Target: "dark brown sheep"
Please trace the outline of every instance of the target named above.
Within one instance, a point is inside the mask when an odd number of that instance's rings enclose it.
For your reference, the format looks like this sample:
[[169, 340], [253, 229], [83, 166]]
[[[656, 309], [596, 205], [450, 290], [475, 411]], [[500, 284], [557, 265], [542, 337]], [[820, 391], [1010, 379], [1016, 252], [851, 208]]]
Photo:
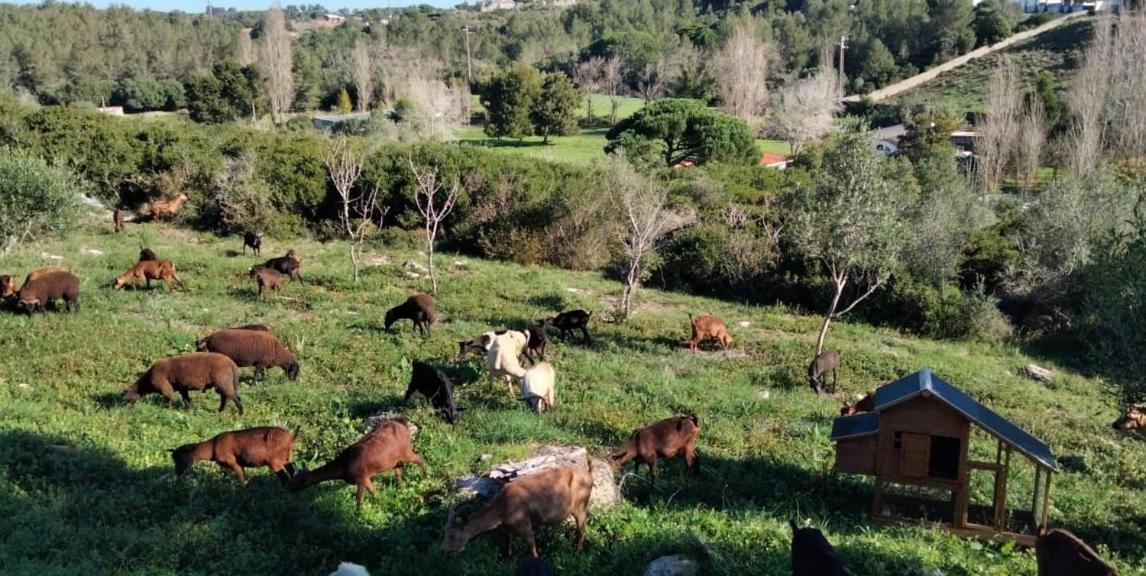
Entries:
[[295, 250], [291, 249], [283, 256], [273, 258], [265, 262], [261, 267], [273, 269], [283, 275], [290, 277], [292, 281], [297, 280], [301, 281], [301, 257]]
[[27, 279], [16, 295], [17, 307], [31, 314], [35, 311], [45, 311], [48, 303], [63, 299], [68, 310], [79, 311], [80, 279], [70, 272], [60, 269], [46, 272], [36, 271], [29, 275]]
[[1108, 564], [1090, 547], [1073, 533], [1063, 529], [1046, 530], [1045, 526], [1039, 526], [1035, 544], [1037, 564], [1037, 576], [1117, 576], [1116, 570]]
[[556, 327], [560, 332], [560, 336], [562, 340], [567, 340], [568, 334], [576, 330], [580, 330], [583, 336], [582, 342], [586, 344], [591, 344], [591, 339], [587, 328], [592, 316], [592, 312], [578, 309], [563, 312], [554, 317], [540, 320], [538, 324], [543, 327], [549, 325]]
[[221, 433], [206, 441], [182, 445], [171, 452], [177, 474], [182, 475], [195, 461], [213, 461], [221, 467], [231, 469], [242, 484], [246, 483], [244, 468], [268, 466], [285, 485], [296, 471], [292, 462], [293, 445], [298, 433], [297, 429], [293, 434], [284, 428], [276, 427], [258, 427]]
[[180, 279], [173, 263], [166, 260], [141, 260], [121, 275], [117, 276], [113, 284], [113, 289], [120, 289], [129, 283], [136, 289], [140, 280], [144, 280], [150, 290], [152, 280], [162, 280], [170, 291], [176, 286], [187, 292], [187, 288]]
[[144, 247], [140, 250], [138, 260], [140, 262], [148, 261], [152, 261], [159, 260], [155, 252], [149, 248]]
[[547, 337], [543, 325], [539, 325], [526, 328], [525, 330], [528, 334], [528, 339], [527, 346], [524, 351], [524, 355], [530, 360], [531, 364], [535, 364], [539, 361], [533, 357], [533, 353], [537, 353], [538, 357], [543, 361], [545, 360], [545, 353], [547, 345]]
[[864, 397], [851, 404], [846, 403], [841, 407], [840, 412], [841, 416], [853, 415], [859, 413], [870, 412], [875, 409], [875, 399], [876, 391], [873, 390], [868, 392]]
[[1146, 409], [1137, 405], [1130, 404], [1124, 407], [1123, 415], [1114, 422], [1113, 427], [1115, 430], [1126, 431], [1133, 431], [1142, 434], [1146, 433]]
[[372, 477], [386, 471], [393, 470], [398, 483], [402, 481], [402, 463], [409, 462], [418, 465], [424, 475], [428, 473], [423, 458], [413, 451], [408, 423], [405, 419], [384, 421], [358, 441], [342, 451], [330, 462], [312, 471], [301, 471], [290, 479], [291, 491], [300, 491], [318, 483], [339, 479], [357, 487], [356, 498], [357, 510], [361, 509], [365, 491], [375, 495]]
[[165, 358], [156, 362], [132, 385], [123, 391], [122, 397], [125, 402], [135, 402], [142, 396], [153, 393], [160, 393], [170, 401], [175, 402], [176, 391], [182, 398], [187, 409], [193, 406], [188, 392], [196, 390], [204, 392], [213, 387], [221, 398], [219, 412], [223, 411], [229, 398], [234, 403], [240, 415], [244, 414], [238, 391], [239, 374], [237, 366], [231, 359], [221, 354], [200, 352]]
[[247, 247], [251, 248], [255, 255], [260, 255], [262, 232], [246, 231], [243, 238], [243, 246], [242, 250], [244, 254]]
[[482, 533], [501, 528], [509, 532], [506, 540], [507, 554], [512, 554], [513, 534], [520, 536], [526, 541], [531, 557], [539, 557], [533, 533], [534, 527], [545, 524], [560, 524], [572, 515], [576, 523], [576, 548], [579, 552], [584, 546], [584, 530], [587, 523], [589, 501], [593, 487], [591, 464], [589, 468], [566, 466], [552, 468], [514, 481], [504, 487], [486, 507], [464, 518], [457, 515], [455, 510], [451, 509], [445, 527], [442, 550], [451, 554], [463, 551], [468, 541]]
[[832, 390], [835, 390], [837, 379], [837, 371], [840, 364], [840, 356], [838, 352], [832, 351], [827, 351], [818, 355], [809, 366], [808, 373], [809, 384], [814, 392], [821, 394], [825, 393], [824, 385], [826, 381], [827, 372], [831, 372], [833, 380], [832, 386]]
[[425, 335], [429, 334], [430, 326], [436, 322], [436, 313], [434, 300], [429, 294], [417, 293], [408, 297], [406, 301], [388, 310], [385, 315], [384, 322], [384, 329], [389, 330], [393, 324], [400, 320], [407, 319], [411, 321], [416, 329]]
[[789, 523], [793, 531], [791, 550], [792, 576], [852, 576], [852, 572], [846, 568], [835, 550], [827, 540], [818, 528], [798, 528], [795, 522], [790, 520]]
[[265, 297], [264, 290], [277, 291], [281, 285], [284, 277], [281, 273], [274, 269], [263, 266], [255, 266], [250, 269], [249, 274], [250, 278], [254, 279], [258, 286], [258, 296], [261, 300]]
[[711, 315], [701, 315], [694, 318], [690, 312], [689, 317], [691, 327], [692, 335], [689, 341], [689, 347], [694, 355], [701, 341], [709, 339], [715, 339], [721, 344], [722, 348], [727, 349], [732, 340], [725, 324], [721, 319]]
[[17, 290], [16, 282], [14, 277], [5, 273], [4, 275], [0, 275], [0, 299], [8, 300], [12, 299], [16, 296]]
[[228, 357], [240, 367], [255, 366], [255, 379], [264, 378], [266, 369], [272, 367], [281, 367], [291, 381], [298, 379], [300, 367], [297, 357], [286, 348], [274, 335], [267, 331], [246, 329], [224, 329], [216, 332], [196, 342], [196, 348], [201, 351], [220, 353]]
[[639, 472], [639, 466], [643, 463], [648, 465], [654, 486], [657, 478], [657, 458], [672, 458], [680, 455], [685, 459], [688, 469], [694, 474], [699, 474], [700, 462], [695, 450], [695, 445], [700, 429], [698, 419], [695, 415], [668, 418], [637, 430], [632, 433], [627, 441], [610, 456], [617, 466], [622, 466], [629, 460], [636, 459], [634, 472]]

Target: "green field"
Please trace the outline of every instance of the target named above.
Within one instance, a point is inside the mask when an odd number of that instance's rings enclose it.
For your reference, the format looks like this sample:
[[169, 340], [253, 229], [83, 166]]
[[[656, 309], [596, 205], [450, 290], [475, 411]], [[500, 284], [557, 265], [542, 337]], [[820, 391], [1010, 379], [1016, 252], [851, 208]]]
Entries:
[[[390, 332], [381, 329], [382, 313], [427, 282], [407, 276], [400, 263], [419, 256], [372, 246], [362, 281], [352, 284], [344, 245], [264, 239], [264, 252], [278, 255], [290, 247], [303, 253], [305, 284], [291, 284], [267, 302], [259, 302], [244, 271], [258, 259], [237, 254], [241, 241], [171, 228], [133, 226], [120, 237], [101, 220], [68, 240], [25, 247], [4, 258], [2, 272], [22, 274], [46, 262], [68, 266], [83, 278], [83, 311], [32, 316], [0, 313], [0, 552], [3, 574], [327, 574], [342, 560], [364, 564], [375, 574], [509, 574], [516, 559], [499, 557], [500, 536], [481, 535], [457, 558], [437, 551], [455, 476], [480, 471], [546, 443], [577, 443], [601, 455], [640, 426], [677, 413], [696, 412], [700, 418], [701, 477], [685, 480], [680, 462], [663, 464], [657, 488], [631, 476], [624, 480], [625, 503], [590, 518], [585, 553], [576, 554], [565, 530], [543, 530], [538, 541], [543, 557], [560, 574], [640, 574], [655, 556], [679, 552], [701, 555], [708, 574], [788, 574], [789, 517], [821, 524], [856, 575], [1034, 575], [1034, 553], [1009, 546], [959, 539], [926, 526], [884, 527], [869, 520], [871, 483], [865, 478], [835, 475], [829, 431], [840, 402], [811, 395], [802, 379], [819, 319], [775, 307], [757, 307], [653, 291], [641, 292], [636, 317], [624, 325], [606, 321], [621, 286], [594, 273], [575, 273], [441, 255], [442, 283], [437, 305], [445, 320], [424, 340], [405, 324]], [[834, 325], [828, 344], [843, 353], [840, 387], [852, 394], [926, 366], [1049, 443], [1065, 469], [1054, 481], [1051, 524], [1074, 529], [1119, 566], [1123, 574], [1141, 574], [1146, 563], [1146, 443], [1110, 431], [1117, 410], [1101, 385], [1045, 357], [1031, 357], [1018, 347], [928, 340], [847, 322]], [[413, 359], [437, 360], [454, 380], [462, 415], [456, 427], [444, 424], [421, 399], [404, 412], [422, 428], [413, 443], [431, 467], [427, 477], [412, 468], [400, 487], [387, 475], [377, 479], [378, 493], [356, 514], [352, 488], [337, 482], [290, 494], [265, 470], [250, 471], [247, 487], [206, 462], [177, 479], [167, 450], [229, 429], [272, 424], [301, 428], [295, 461], [313, 469], [359, 437], [364, 417], [399, 403]], [[301, 358], [301, 378], [291, 383], [275, 368], [267, 383], [242, 385], [246, 414], [215, 413], [216, 394], [194, 395], [195, 409], [186, 412], [152, 396], [134, 405], [122, 405], [119, 392], [157, 358], [192, 351], [194, 339], [218, 328], [250, 322], [268, 323]], [[519, 325], [573, 306], [594, 310], [592, 346], [553, 341], [549, 355], [558, 372], [557, 410], [539, 417], [485, 378], [481, 360], [451, 363], [458, 341], [495, 328]], [[178, 265], [191, 292], [110, 290], [111, 278], [132, 264], [143, 241]], [[688, 337], [686, 312], [712, 312], [726, 319], [735, 337], [734, 350], [691, 355], [680, 343]], [[1024, 461], [1010, 476], [1011, 506], [1028, 506], [1033, 470]], [[1020, 376], [1029, 360], [1057, 370], [1050, 387]], [[994, 456], [994, 443], [982, 438], [971, 449], [978, 460]], [[989, 501], [989, 486], [975, 485], [973, 502]]]

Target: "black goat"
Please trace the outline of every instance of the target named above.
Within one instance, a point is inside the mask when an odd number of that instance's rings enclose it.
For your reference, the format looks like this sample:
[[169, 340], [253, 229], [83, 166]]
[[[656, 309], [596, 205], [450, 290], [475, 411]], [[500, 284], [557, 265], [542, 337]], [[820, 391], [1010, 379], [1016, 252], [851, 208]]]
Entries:
[[789, 523], [793, 531], [793, 537], [791, 548], [792, 576], [853, 576], [853, 573], [846, 568], [837, 553], [818, 528], [798, 528], [795, 522], [790, 519]]
[[582, 332], [583, 338], [583, 343], [591, 344], [591, 339], [587, 327], [593, 313], [578, 309], [560, 313], [555, 317], [539, 321], [540, 326], [552, 325], [560, 330], [561, 338], [566, 339], [569, 333], [578, 329]]
[[255, 255], [260, 255], [261, 245], [261, 240], [262, 232], [246, 231], [243, 238], [243, 254], [248, 247], [252, 249]]
[[412, 366], [412, 376], [402, 403], [408, 403], [416, 392], [420, 393], [428, 399], [433, 407], [439, 412], [448, 423], [452, 424], [456, 423], [458, 416], [458, 411], [453, 398], [451, 382], [445, 374], [427, 362], [415, 361]]

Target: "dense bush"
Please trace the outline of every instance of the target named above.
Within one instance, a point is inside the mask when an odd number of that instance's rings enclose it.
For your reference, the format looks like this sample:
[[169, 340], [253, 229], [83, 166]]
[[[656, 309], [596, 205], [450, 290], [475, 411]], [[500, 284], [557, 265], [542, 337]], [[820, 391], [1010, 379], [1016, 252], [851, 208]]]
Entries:
[[46, 162], [25, 152], [0, 149], [0, 248], [5, 253], [23, 242], [36, 241], [47, 235], [67, 232], [77, 224], [80, 216], [80, 200], [81, 188], [72, 174], [64, 168], [50, 165]]

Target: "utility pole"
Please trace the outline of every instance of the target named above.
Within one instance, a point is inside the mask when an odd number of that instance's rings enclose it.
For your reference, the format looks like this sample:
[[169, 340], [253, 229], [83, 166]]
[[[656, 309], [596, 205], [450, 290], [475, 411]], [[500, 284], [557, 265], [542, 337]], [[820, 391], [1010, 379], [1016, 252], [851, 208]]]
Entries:
[[839, 73], [839, 97], [841, 102], [846, 94], [846, 89], [845, 85], [846, 81], [845, 66], [845, 51], [847, 47], [846, 43], [847, 39], [846, 35], [842, 35], [840, 40]]
[[473, 29], [468, 25], [464, 25], [465, 37], [465, 41], [467, 60], [467, 81], [471, 86], [473, 82], [472, 71], [472, 58], [470, 44], [470, 35]]

